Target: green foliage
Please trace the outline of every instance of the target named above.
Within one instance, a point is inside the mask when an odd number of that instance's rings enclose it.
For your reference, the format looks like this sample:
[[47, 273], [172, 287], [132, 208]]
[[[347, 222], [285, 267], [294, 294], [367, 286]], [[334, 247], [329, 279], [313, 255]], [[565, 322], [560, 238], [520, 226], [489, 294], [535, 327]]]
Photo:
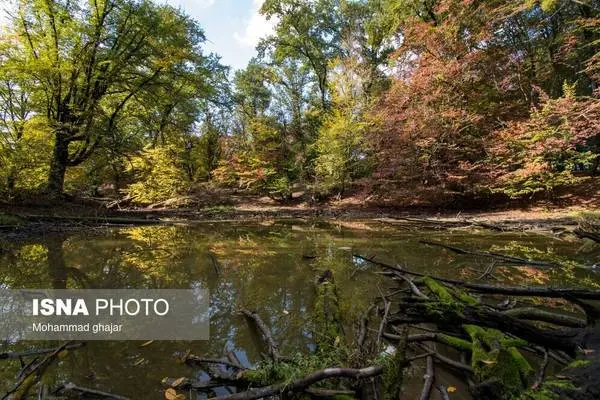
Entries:
[[175, 197], [184, 193], [190, 188], [190, 181], [181, 166], [180, 155], [175, 147], [171, 146], [159, 147], [145, 149], [143, 153], [133, 159], [130, 165], [137, 177], [136, 182], [130, 185], [126, 191], [134, 201], [143, 204], [149, 204]]
[[12, 195], [19, 191], [29, 192], [38, 188], [46, 182], [48, 170], [49, 155], [51, 151], [51, 134], [46, 122], [43, 118], [37, 117], [24, 122], [21, 134], [16, 141], [0, 141], [0, 191]]

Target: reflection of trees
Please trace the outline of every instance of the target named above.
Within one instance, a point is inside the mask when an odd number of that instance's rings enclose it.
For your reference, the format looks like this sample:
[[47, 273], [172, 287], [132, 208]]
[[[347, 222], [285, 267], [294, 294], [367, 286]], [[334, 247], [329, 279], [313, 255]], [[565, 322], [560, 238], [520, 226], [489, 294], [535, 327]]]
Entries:
[[[151, 389], [161, 398], [161, 378], [165, 376], [190, 376], [190, 371], [175, 363], [170, 354], [190, 348], [194, 354], [219, 357], [227, 350], [236, 350], [243, 360], [257, 361], [264, 350], [257, 346], [244, 319], [235, 313], [239, 305], [256, 310], [270, 327], [284, 355], [306, 350], [311, 343], [313, 303], [315, 299], [314, 280], [318, 270], [330, 269], [334, 275], [347, 334], [351, 335], [353, 322], [379, 293], [377, 287], [381, 280], [373, 272], [373, 266], [362, 264], [351, 257], [353, 253], [376, 255], [381, 261], [400, 264], [409, 268], [442, 276], [452, 276], [473, 266], [473, 261], [440, 250], [425, 247], [417, 242], [424, 236], [470, 248], [489, 249], [495, 244], [504, 247], [495, 249], [510, 254], [552, 260], [545, 256], [551, 253], [567, 259], [575, 258], [576, 248], [569, 242], [552, 242], [547, 238], [535, 236], [525, 239], [521, 236], [433, 233], [364, 231], [305, 223], [291, 222], [267, 226], [226, 224], [190, 227], [180, 226], [148, 226], [106, 231], [102, 234], [79, 234], [30, 239], [9, 245], [9, 251], [0, 255], [0, 280], [9, 287], [134, 288], [208, 288], [211, 293], [210, 341], [188, 343], [157, 342], [146, 348], [140, 348], [137, 342], [90, 343], [89, 349], [77, 350], [76, 355], [59, 373], [68, 374], [70, 380], [135, 398]], [[578, 269], [547, 271], [548, 283], [565, 282], [581, 284], [580, 280], [593, 273]], [[505, 276], [497, 274], [502, 280], [534, 283], [523, 268], [508, 268]], [[537, 257], [523, 252], [528, 250], [507, 247], [513, 241], [543, 252]], [[11, 363], [8, 372], [0, 371], [0, 380], [12, 379], [18, 370], [18, 363]], [[88, 384], [87, 374], [99, 377]], [[138, 366], [132, 365], [142, 358], [146, 360]], [[585, 254], [586, 259], [594, 259], [595, 254]]]
[[47, 269], [52, 289], [67, 289], [67, 283], [68, 273], [64, 258], [63, 244], [66, 238], [61, 236], [51, 238], [46, 242], [48, 266]]

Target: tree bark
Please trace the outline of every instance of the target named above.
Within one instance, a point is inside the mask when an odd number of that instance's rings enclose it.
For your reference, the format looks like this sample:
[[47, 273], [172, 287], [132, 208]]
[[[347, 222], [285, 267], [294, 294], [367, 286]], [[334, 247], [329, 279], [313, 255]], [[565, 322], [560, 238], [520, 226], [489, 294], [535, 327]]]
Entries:
[[51, 160], [49, 173], [48, 177], [47, 188], [49, 196], [54, 199], [58, 199], [62, 197], [63, 193], [65, 176], [68, 162], [68, 149], [69, 143], [58, 131], [56, 134], [54, 146]]

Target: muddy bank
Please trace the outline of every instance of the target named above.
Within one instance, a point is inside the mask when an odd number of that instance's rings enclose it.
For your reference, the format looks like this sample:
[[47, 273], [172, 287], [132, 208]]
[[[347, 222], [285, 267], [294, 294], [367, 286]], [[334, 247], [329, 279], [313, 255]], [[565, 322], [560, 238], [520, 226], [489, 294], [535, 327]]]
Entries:
[[343, 206], [329, 205], [318, 206], [263, 204], [259, 203], [252, 204], [244, 203], [228, 206], [221, 205], [192, 208], [136, 208], [110, 209], [100, 206], [93, 206], [74, 203], [66, 203], [47, 207], [0, 204], [0, 229], [4, 231], [38, 225], [42, 228], [49, 224], [65, 227], [72, 225], [84, 225], [89, 226], [109, 224], [114, 225], [144, 225], [148, 224], [223, 221], [256, 221], [272, 219], [315, 218], [350, 220], [371, 220], [400, 227], [415, 225], [442, 229], [467, 227], [484, 228], [496, 230], [520, 230], [566, 228], [576, 226], [580, 215], [595, 210], [583, 207], [518, 209], [497, 211], [477, 211], [463, 212], [350, 205]]

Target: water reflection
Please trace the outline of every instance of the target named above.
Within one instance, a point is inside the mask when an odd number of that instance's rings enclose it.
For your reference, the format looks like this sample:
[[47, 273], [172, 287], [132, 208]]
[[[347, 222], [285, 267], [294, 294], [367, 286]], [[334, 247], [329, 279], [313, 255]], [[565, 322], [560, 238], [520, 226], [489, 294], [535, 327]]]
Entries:
[[[475, 234], [458, 231], [432, 232], [397, 231], [387, 226], [365, 223], [330, 224], [323, 222], [289, 221], [258, 224], [220, 224], [189, 226], [149, 226], [108, 230], [102, 233], [56, 234], [3, 244], [7, 251], [0, 255], [0, 284], [13, 288], [205, 288], [211, 291], [211, 340], [203, 342], [156, 342], [143, 348], [138, 342], [96, 342], [75, 351], [51, 371], [49, 382], [73, 382], [79, 385], [139, 398], [141, 393], [148, 393], [147, 398], [163, 399], [161, 383], [162, 377], [197, 377], [198, 373], [175, 362], [172, 353], [189, 349], [195, 354], [211, 357], [220, 357], [233, 350], [244, 363], [255, 363], [266, 351], [258, 336], [235, 311], [240, 306], [258, 310], [269, 325], [284, 354], [312, 349], [311, 318], [315, 294], [313, 283], [318, 270], [332, 269], [338, 288], [341, 310], [350, 340], [354, 334], [355, 318], [363, 313], [385, 283], [384, 278], [372, 273], [375, 268], [352, 255], [358, 253], [423, 272], [455, 278], [476, 279], [489, 265], [490, 260], [457, 255], [446, 250], [422, 245], [418, 241], [424, 238], [471, 249], [490, 250], [521, 256], [561, 262], [566, 267], [555, 269], [517, 268], [497, 265], [494, 272], [495, 280], [520, 284], [597, 285], [600, 279], [594, 271], [580, 267], [597, 263], [600, 252], [596, 246], [580, 251], [582, 243], [534, 234], [494, 233]], [[19, 367], [18, 362], [6, 362], [0, 373], [0, 389], [5, 391], [13, 382]], [[2, 352], [25, 347], [53, 347], [52, 342], [3, 345]], [[417, 375], [415, 383], [423, 378]]]

